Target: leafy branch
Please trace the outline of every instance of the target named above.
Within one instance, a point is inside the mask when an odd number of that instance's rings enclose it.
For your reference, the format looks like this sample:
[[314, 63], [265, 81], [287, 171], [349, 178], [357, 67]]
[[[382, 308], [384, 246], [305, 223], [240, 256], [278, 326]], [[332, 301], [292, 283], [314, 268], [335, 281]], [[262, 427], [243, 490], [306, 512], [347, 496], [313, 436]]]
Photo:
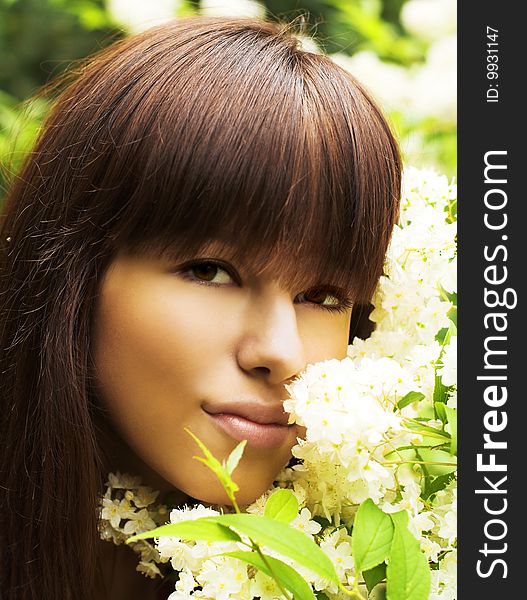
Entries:
[[[235, 542], [246, 548], [217, 555], [231, 557], [245, 562], [272, 578], [276, 583], [283, 597], [289, 600], [316, 600], [312, 587], [289, 563], [303, 567], [337, 586], [341, 592], [358, 600], [366, 600], [360, 589], [361, 574], [369, 593], [379, 582], [386, 580], [388, 600], [426, 600], [430, 584], [430, 574], [427, 559], [420, 549], [419, 544], [408, 529], [408, 516], [406, 511], [390, 514], [385, 513], [369, 498], [359, 506], [352, 528], [352, 555], [355, 567], [355, 578], [351, 590], [343, 585], [331, 560], [310, 536], [292, 526], [292, 521], [298, 516], [299, 506], [296, 496], [289, 489], [277, 489], [267, 498], [263, 515], [242, 513], [236, 501], [236, 492], [240, 489], [231, 477], [243, 454], [245, 441], [238, 444], [225, 461], [220, 462], [194, 434], [187, 430], [204, 454], [195, 458], [207, 466], [216, 476], [225, 490], [235, 512], [164, 525], [153, 530], [132, 536], [125, 542], [129, 544], [142, 539], [170, 536], [188, 541]], [[278, 553], [284, 560], [265, 554], [264, 547]]]

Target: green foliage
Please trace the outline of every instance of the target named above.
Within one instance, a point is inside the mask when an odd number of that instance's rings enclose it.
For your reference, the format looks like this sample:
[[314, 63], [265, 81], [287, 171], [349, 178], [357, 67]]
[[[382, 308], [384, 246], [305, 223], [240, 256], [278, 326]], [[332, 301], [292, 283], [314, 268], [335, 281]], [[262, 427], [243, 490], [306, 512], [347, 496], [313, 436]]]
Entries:
[[430, 571], [426, 557], [420, 550], [419, 543], [408, 529], [408, 516], [405, 511], [391, 515], [394, 525], [394, 533], [387, 570], [387, 600], [427, 600], [430, 588]]
[[238, 485], [234, 482], [231, 476], [238, 463], [241, 458], [246, 442], [245, 440], [239, 443], [231, 453], [224, 463], [220, 463], [212, 454], [199, 438], [192, 433], [189, 429], [185, 428], [185, 431], [192, 437], [204, 454], [204, 457], [195, 456], [194, 458], [204, 464], [214, 473], [225, 490], [230, 501], [236, 508], [235, 494], [239, 489]]
[[150, 539], [156, 537], [163, 537], [168, 536], [177, 537], [184, 540], [228, 541], [241, 541], [239, 535], [228, 527], [222, 524], [202, 518], [164, 525], [149, 531], [134, 535], [127, 539], [125, 543], [129, 544], [142, 539]]
[[[359, 588], [359, 575], [363, 577], [372, 598], [392, 600], [426, 600], [430, 586], [430, 573], [427, 559], [421, 550], [418, 542], [408, 528], [408, 514], [405, 510], [392, 514], [385, 513], [369, 498], [358, 507], [352, 529], [352, 555], [356, 571], [355, 585], [351, 591], [343, 587], [332, 562], [312, 538], [289, 524], [298, 513], [298, 501], [290, 490], [278, 489], [267, 499], [264, 515], [241, 513], [234, 502], [235, 514], [224, 514], [164, 525], [153, 530], [132, 536], [127, 540], [128, 544], [144, 539], [172, 536], [185, 540], [230, 541], [245, 545], [247, 549], [220, 554], [244, 561], [274, 579], [286, 598], [300, 600], [314, 600], [315, 596], [311, 587], [296, 570], [281, 560], [266, 554], [263, 547], [271, 550], [337, 585], [345, 595], [363, 598]], [[243, 453], [244, 443], [239, 444], [224, 463], [220, 463], [197, 437], [188, 431], [203, 452], [204, 457], [195, 457], [213, 471], [230, 495], [237, 488], [230, 478]], [[427, 463], [427, 475], [429, 483], [428, 497], [443, 488], [450, 480], [451, 471], [438, 473]], [[425, 449], [418, 452], [429, 453], [424, 458], [431, 463], [451, 457], [447, 452]], [[386, 588], [378, 585], [386, 580]], [[325, 598], [320, 592], [315, 598]]]
[[420, 547], [418, 542], [408, 529], [408, 514], [404, 511], [388, 515], [381, 511], [370, 498], [359, 506], [352, 533], [352, 553], [357, 571], [362, 572], [368, 591], [372, 591], [375, 586], [386, 579], [388, 600], [426, 600], [430, 585], [430, 576], [428, 562]]
[[453, 455], [457, 455], [457, 409], [445, 406], [445, 411], [448, 423], [450, 427], [451, 431], [451, 438], [450, 453]]
[[291, 559], [315, 573], [337, 584], [339, 580], [332, 562], [316, 543], [307, 535], [301, 531], [285, 525], [281, 522], [264, 516], [244, 513], [237, 514], [226, 514], [214, 517], [204, 517], [204, 519], [232, 527], [240, 533], [245, 535], [258, 544], [274, 550], [283, 556]]
[[296, 0], [264, 0], [263, 4], [267, 7], [269, 16], [290, 20], [301, 15], [305, 23], [303, 28], [306, 35], [314, 35], [327, 53], [343, 52], [350, 54], [363, 49], [371, 49], [387, 59], [407, 62], [420, 59], [424, 49], [423, 43], [404, 33], [399, 20], [400, 9], [406, 0], [304, 0], [300, 3]]
[[264, 515], [282, 523], [289, 524], [293, 519], [297, 517], [299, 506], [298, 501], [293, 493], [287, 489], [279, 489], [272, 493], [266, 503]]
[[386, 563], [383, 562], [368, 570], [362, 572], [368, 591], [371, 591], [379, 583], [385, 580], [386, 574]]
[[357, 571], [367, 571], [384, 562], [390, 554], [390, 550], [393, 534], [393, 525], [390, 516], [379, 509], [370, 498], [360, 505], [355, 518], [352, 535], [352, 554]]
[[255, 552], [245, 552], [242, 551], [226, 553], [225, 555], [240, 559], [250, 564], [269, 576], [280, 581], [285, 589], [291, 592], [295, 600], [314, 600], [315, 597], [311, 587], [294, 569], [282, 561], [267, 555], [260, 555]]
[[345, 25], [357, 39], [354, 51], [366, 49], [374, 51], [380, 58], [406, 65], [421, 59], [425, 51], [426, 46], [422, 41], [404, 33], [396, 17], [393, 23], [382, 18], [383, 3], [379, 0], [359, 0], [352, 2], [345, 0], [328, 0], [328, 4], [338, 10], [338, 20]]
[[105, 9], [103, 0], [13, 0], [9, 2], [0, 0], [0, 88], [20, 100], [34, 94], [36, 90], [66, 68], [73, 61], [83, 58], [107, 44], [119, 34], [118, 29], [111, 21]]
[[441, 475], [435, 478], [428, 478], [425, 482], [425, 487], [421, 495], [424, 501], [429, 498], [433, 496], [439, 491], [443, 489], [447, 486], [449, 482], [453, 480], [455, 476], [455, 472], [451, 472], [445, 475]]
[[[22, 112], [18, 105], [76, 61], [82, 59], [126, 34], [121, 25], [113, 20], [107, 9], [105, 0], [0, 0], [0, 162], [4, 172], [0, 168], [0, 201], [5, 192], [8, 178], [6, 172], [16, 172], [35, 137], [46, 111], [43, 101], [29, 119], [19, 119]], [[383, 60], [410, 67], [423, 61], [428, 45], [406, 32], [400, 22], [400, 11], [406, 0], [309, 0], [264, 0], [268, 16], [290, 20], [302, 13], [305, 24], [303, 33], [314, 36], [327, 53], [341, 52], [350, 55], [361, 50], [372, 50]], [[409, 138], [417, 136], [421, 141], [420, 163], [412, 154], [412, 162], [417, 165], [435, 165], [450, 177], [456, 172], [456, 134], [454, 125], [442, 123], [434, 116], [416, 121], [405, 115], [392, 112], [390, 116], [404, 153]], [[199, 7], [199, 0], [186, 0], [178, 12], [180, 16], [197, 13]], [[14, 129], [6, 121], [18, 123]]]
[[408, 405], [413, 404], [411, 403], [422, 401], [425, 397], [424, 393], [411, 391], [402, 398], [397, 404], [397, 409], [401, 409]]
[[0, 89], [0, 205], [8, 183], [10, 179], [19, 169], [27, 153], [32, 146], [39, 131], [41, 122], [47, 111], [47, 102], [39, 99], [29, 104], [24, 105], [8, 94]]

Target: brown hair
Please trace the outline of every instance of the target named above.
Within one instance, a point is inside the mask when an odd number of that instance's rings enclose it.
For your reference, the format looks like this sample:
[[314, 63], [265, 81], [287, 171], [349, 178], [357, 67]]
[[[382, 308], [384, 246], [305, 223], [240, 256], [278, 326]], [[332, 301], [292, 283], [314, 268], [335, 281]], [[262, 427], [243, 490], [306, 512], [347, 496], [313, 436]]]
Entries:
[[117, 250], [165, 252], [194, 251], [212, 238], [224, 242], [230, 251], [259, 268], [275, 261], [284, 276], [295, 282], [307, 274], [348, 289], [355, 302], [367, 305], [382, 272], [384, 257], [398, 210], [401, 168], [397, 145], [383, 116], [359, 83], [327, 57], [303, 51], [287, 26], [254, 20], [192, 17], [175, 21], [117, 43], [94, 58], [58, 98], [33, 151], [10, 189], [0, 239], [0, 360], [1, 382], [0, 595], [4, 600], [91, 598], [94, 583], [97, 499], [104, 480], [93, 417], [98, 406], [90, 387], [90, 323], [100, 278]]

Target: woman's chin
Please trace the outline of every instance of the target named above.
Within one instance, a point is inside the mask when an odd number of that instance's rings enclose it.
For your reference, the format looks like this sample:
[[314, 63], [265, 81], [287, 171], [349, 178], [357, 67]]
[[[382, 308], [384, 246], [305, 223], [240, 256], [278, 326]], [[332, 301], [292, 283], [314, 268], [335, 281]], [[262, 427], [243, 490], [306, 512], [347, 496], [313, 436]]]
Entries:
[[[231, 506], [232, 503], [226, 493], [217, 480], [213, 480], [207, 485], [194, 486], [187, 488], [186, 493], [193, 499], [206, 505], [222, 505]], [[235, 498], [238, 505], [241, 509], [251, 504], [272, 487], [274, 477], [257, 480], [245, 481], [241, 479], [237, 481], [239, 489], [235, 494]]]

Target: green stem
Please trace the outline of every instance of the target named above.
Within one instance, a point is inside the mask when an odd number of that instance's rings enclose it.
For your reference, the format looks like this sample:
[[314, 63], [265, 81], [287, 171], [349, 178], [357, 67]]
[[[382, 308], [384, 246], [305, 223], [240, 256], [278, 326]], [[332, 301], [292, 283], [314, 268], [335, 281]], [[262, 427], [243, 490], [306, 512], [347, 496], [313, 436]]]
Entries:
[[354, 586], [352, 590], [349, 590], [345, 588], [342, 584], [343, 583], [339, 583], [339, 589], [349, 596], [354, 597], [358, 600], [366, 600], [366, 599], [361, 593], [358, 586], [358, 580], [356, 579], [354, 583]]
[[278, 586], [281, 592], [287, 600], [294, 600], [287, 592], [282, 586], [279, 580], [280, 579], [275, 575], [271, 566], [267, 560], [265, 555], [262, 552], [258, 545], [251, 539], [253, 550], [255, 550], [269, 570], [271, 576], [274, 580]]
[[457, 465], [456, 463], [452, 463], [439, 461], [423, 461], [405, 460], [400, 461], [384, 461], [380, 464], [384, 465], [395, 464], [416, 464], [433, 465], [448, 466], [452, 466], [456, 467]]
[[228, 495], [236, 514], [241, 514], [241, 512], [237, 503], [234, 493], [231, 491], [227, 491]]
[[411, 433], [414, 433], [428, 437], [434, 437], [432, 438], [442, 439], [444, 444], [444, 440], [449, 440], [450, 438], [440, 433], [437, 434], [435, 433], [425, 431], [410, 429]]

